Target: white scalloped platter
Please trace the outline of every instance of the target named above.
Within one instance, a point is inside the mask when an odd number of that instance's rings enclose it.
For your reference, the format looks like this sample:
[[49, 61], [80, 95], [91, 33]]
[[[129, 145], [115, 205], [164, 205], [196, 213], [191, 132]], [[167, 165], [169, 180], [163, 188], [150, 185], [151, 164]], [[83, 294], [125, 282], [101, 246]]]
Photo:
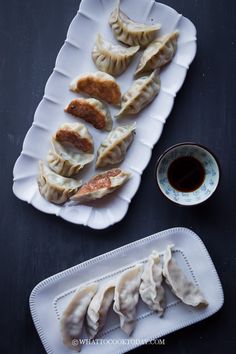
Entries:
[[[166, 308], [163, 317], [161, 318], [140, 301], [138, 302], [136, 325], [128, 343], [122, 344], [122, 340], [128, 338], [121, 330], [119, 326], [119, 318], [113, 311], [109, 311], [108, 318], [105, 326], [97, 338], [104, 341], [100, 344], [86, 344], [82, 346], [81, 353], [98, 354], [117, 354], [124, 353], [148, 341], [158, 338], [163, 338], [170, 333], [200, 321], [214, 314], [222, 307], [224, 300], [223, 290], [218, 276], [209, 254], [200, 238], [191, 230], [184, 228], [173, 228], [139, 240], [85, 262], [55, 275], [39, 283], [33, 290], [30, 297], [30, 308], [34, 323], [45, 349], [48, 354], [59, 354], [74, 353], [63, 345], [60, 329], [60, 321], [62, 314], [79, 286], [85, 283], [97, 282], [99, 285], [116, 279], [123, 271], [140, 262], [145, 263], [151, 252], [156, 248], [162, 255], [168, 244], [175, 244], [173, 255], [181, 268], [192, 282], [199, 286], [210, 305], [206, 308], [200, 310], [184, 304], [178, 299], [165, 286]], [[83, 331], [81, 338], [86, 340], [87, 334]]]
[[[69, 27], [66, 40], [57, 57], [55, 67], [46, 84], [44, 96], [35, 113], [33, 123], [24, 140], [22, 152], [15, 165], [13, 173], [14, 177], [13, 191], [18, 198], [32, 204], [36, 208], [46, 213], [57, 215], [70, 222], [85, 225], [95, 229], [103, 229], [121, 220], [126, 214], [128, 207], [140, 184], [141, 176], [151, 157], [152, 148], [160, 138], [165, 122], [172, 109], [175, 97], [184, 82], [188, 68], [196, 53], [196, 29], [191, 22], [173, 9], [163, 4], [148, 0], [121, 0], [121, 9], [134, 20], [148, 24], [159, 22], [162, 26], [160, 35], [179, 29], [180, 33], [177, 52], [172, 62], [161, 71], [161, 91], [153, 103], [135, 117], [114, 122], [114, 128], [117, 124], [125, 124], [136, 121], [137, 126], [135, 139], [127, 154], [125, 160], [120, 167], [131, 172], [133, 176], [123, 188], [101, 200], [89, 205], [68, 205], [58, 206], [50, 203], [43, 199], [39, 193], [36, 178], [38, 171], [38, 161], [46, 158], [52, 136], [62, 122], [76, 122], [76, 119], [64, 112], [65, 106], [74, 98], [79, 96], [68, 90], [70, 81], [76, 76], [88, 72], [96, 72], [97, 70], [92, 60], [91, 55], [97, 33], [101, 33], [107, 40], [115, 41], [108, 22], [109, 15], [116, 5], [116, 0], [82, 0], [79, 11]], [[132, 82], [134, 72], [141, 54], [139, 53], [126, 72], [117, 79], [123, 93], [128, 89]], [[96, 130], [91, 126], [87, 126], [94, 139], [96, 150], [106, 134]], [[92, 163], [82, 171], [79, 177], [85, 181], [95, 174], [95, 163]], [[112, 114], [116, 113], [116, 109], [111, 108]]]

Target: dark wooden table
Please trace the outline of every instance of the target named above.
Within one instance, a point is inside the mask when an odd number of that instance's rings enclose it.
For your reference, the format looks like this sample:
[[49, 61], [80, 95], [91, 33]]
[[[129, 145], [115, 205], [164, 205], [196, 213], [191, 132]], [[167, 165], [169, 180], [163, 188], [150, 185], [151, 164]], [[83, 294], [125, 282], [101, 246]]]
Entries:
[[[23, 139], [32, 122], [34, 112], [43, 94], [45, 83], [53, 68], [56, 56], [64, 40], [68, 26], [79, 7], [79, 0], [20, 0], [0, 0], [0, 41], [1, 117], [0, 121], [1, 165], [0, 173], [1, 187], [1, 211], [0, 216], [1, 236], [1, 253], [0, 260], [1, 284], [0, 297], [1, 311], [0, 320], [1, 332], [0, 352], [14, 354], [43, 354], [44, 350], [34, 328], [29, 309], [28, 300], [31, 290], [38, 282], [51, 275], [93, 257], [158, 231], [175, 226], [184, 226], [192, 229], [200, 235], [211, 255], [223, 284], [225, 295], [225, 304], [221, 311], [207, 320], [166, 337], [166, 345], [162, 347], [150, 346], [137, 349], [135, 353], [155, 352], [180, 354], [210, 353], [236, 353], [235, 320], [235, 303], [236, 295], [235, 276], [236, 254], [235, 220], [236, 190], [235, 186], [236, 158], [236, 84], [236, 27], [235, 23], [236, 3], [232, 0], [166, 0], [165, 3], [175, 8], [193, 21], [198, 29], [198, 50], [196, 58], [189, 71], [183, 87], [178, 96], [161, 138], [154, 150], [152, 158], [142, 177], [142, 183], [130, 207], [128, 214], [122, 222], [104, 231], [96, 231], [80, 226], [70, 224], [56, 217], [44, 214], [15, 198], [12, 192], [12, 170], [16, 159], [21, 151]], [[204, 205], [192, 208], [181, 208], [171, 204], [160, 195], [154, 180], [154, 168], [157, 157], [170, 145], [184, 141], [195, 141], [206, 145], [213, 150], [220, 160], [222, 171], [221, 185], [214, 197]]]

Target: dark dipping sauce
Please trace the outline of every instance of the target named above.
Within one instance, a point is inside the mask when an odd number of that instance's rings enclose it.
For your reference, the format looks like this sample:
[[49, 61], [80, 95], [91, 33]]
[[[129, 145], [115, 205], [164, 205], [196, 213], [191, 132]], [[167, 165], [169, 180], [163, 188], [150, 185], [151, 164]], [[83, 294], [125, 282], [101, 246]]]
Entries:
[[203, 184], [205, 177], [205, 170], [202, 164], [195, 157], [188, 156], [178, 158], [171, 163], [168, 169], [168, 178], [169, 182], [173, 188], [179, 191], [184, 192], [192, 192], [196, 190]]

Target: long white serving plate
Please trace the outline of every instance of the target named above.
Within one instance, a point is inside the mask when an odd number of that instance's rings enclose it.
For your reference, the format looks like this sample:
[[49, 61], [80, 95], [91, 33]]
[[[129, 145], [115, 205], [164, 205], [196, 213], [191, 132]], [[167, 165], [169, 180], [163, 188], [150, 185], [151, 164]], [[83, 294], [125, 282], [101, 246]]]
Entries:
[[[201, 310], [193, 308], [184, 304], [173, 295], [166, 287], [166, 309], [162, 318], [148, 309], [146, 305], [139, 301], [137, 313], [137, 323], [129, 344], [122, 344], [117, 341], [129, 338], [120, 330], [118, 317], [111, 309], [105, 327], [98, 337], [98, 339], [107, 341], [103, 344], [87, 344], [82, 347], [82, 353], [97, 354], [103, 354], [124, 353], [140, 345], [146, 341], [161, 338], [170, 333], [200, 321], [214, 314], [222, 307], [224, 300], [223, 290], [215, 268], [209, 255], [201, 239], [191, 230], [184, 228], [173, 228], [147, 237], [87, 261], [44, 280], [35, 287], [30, 296], [30, 308], [34, 323], [45, 349], [48, 354], [70, 354], [74, 353], [63, 345], [60, 330], [60, 320], [62, 313], [70, 301], [78, 286], [82, 284], [95, 281], [101, 284], [116, 278], [122, 272], [138, 262], [146, 262], [152, 250], [157, 249], [162, 255], [168, 244], [175, 244], [174, 257], [179, 265], [190, 279], [201, 288], [209, 304], [208, 308]], [[86, 339], [85, 331], [81, 338]]]
[[[184, 82], [188, 68], [196, 53], [196, 29], [191, 22], [173, 9], [163, 4], [150, 0], [121, 0], [121, 9], [135, 20], [145, 23], [154, 23], [159, 22], [163, 25], [159, 35], [178, 29], [180, 33], [177, 52], [172, 62], [161, 71], [161, 91], [155, 101], [134, 118], [119, 120], [118, 124], [137, 122], [136, 138], [120, 168], [132, 171], [132, 178], [122, 189], [107, 197], [88, 206], [81, 205], [75, 206], [66, 204], [62, 206], [52, 204], [43, 199], [38, 190], [36, 179], [38, 168], [38, 160], [45, 160], [49, 149], [51, 137], [61, 123], [66, 122], [76, 122], [76, 119], [64, 112], [64, 107], [77, 95], [69, 91], [69, 84], [74, 77], [82, 73], [98, 71], [91, 58], [91, 53], [97, 33], [101, 33], [106, 39], [116, 42], [108, 23], [109, 15], [116, 5], [116, 0], [82, 0], [79, 11], [69, 27], [66, 40], [57, 57], [55, 67], [46, 85], [44, 96], [35, 113], [33, 124], [25, 138], [22, 152], [15, 165], [13, 173], [14, 177], [13, 191], [18, 198], [32, 204], [36, 208], [44, 212], [57, 215], [68, 221], [78, 224], [83, 224], [95, 229], [103, 229], [121, 220], [126, 214], [128, 207], [140, 184], [141, 176], [151, 157], [152, 148], [160, 138], [164, 124], [172, 109], [175, 97]], [[129, 67], [127, 71], [118, 78], [122, 93], [126, 91], [133, 81], [133, 75], [141, 54], [141, 52]], [[89, 130], [94, 138], [96, 150], [106, 134], [98, 131], [89, 125]], [[81, 172], [80, 177], [85, 181], [96, 173], [95, 162]], [[115, 108], [111, 110], [113, 115], [116, 111]]]

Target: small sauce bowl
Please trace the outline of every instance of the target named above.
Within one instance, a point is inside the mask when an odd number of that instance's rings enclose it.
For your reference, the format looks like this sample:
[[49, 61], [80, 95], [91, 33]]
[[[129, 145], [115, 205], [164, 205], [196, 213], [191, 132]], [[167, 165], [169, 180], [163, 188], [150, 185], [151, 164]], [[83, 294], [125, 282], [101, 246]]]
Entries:
[[[162, 154], [158, 160], [156, 166], [156, 180], [160, 190], [164, 196], [174, 203], [184, 206], [191, 206], [201, 204], [211, 197], [217, 188], [220, 180], [220, 168], [217, 159], [209, 149], [199, 144], [189, 142], [177, 144], [171, 147]], [[199, 161], [204, 169], [205, 175], [203, 181], [199, 187], [192, 191], [184, 192], [186, 191], [177, 190], [170, 182], [168, 174], [169, 168], [175, 160], [184, 157], [190, 157]]]

